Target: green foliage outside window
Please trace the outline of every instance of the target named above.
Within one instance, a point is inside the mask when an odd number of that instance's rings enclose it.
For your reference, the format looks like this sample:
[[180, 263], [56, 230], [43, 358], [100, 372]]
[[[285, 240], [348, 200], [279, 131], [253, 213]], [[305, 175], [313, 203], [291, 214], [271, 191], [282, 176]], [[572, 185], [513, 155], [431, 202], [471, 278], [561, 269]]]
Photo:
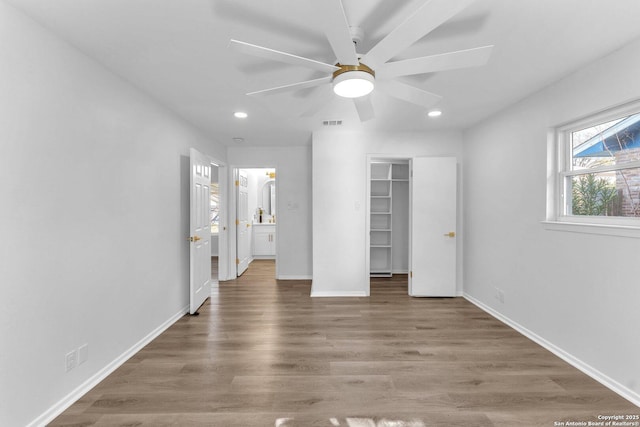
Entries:
[[572, 213], [575, 215], [580, 215], [603, 216], [612, 215], [617, 195], [617, 191], [614, 185], [604, 178], [595, 176], [595, 174], [587, 174], [574, 178], [572, 190]]

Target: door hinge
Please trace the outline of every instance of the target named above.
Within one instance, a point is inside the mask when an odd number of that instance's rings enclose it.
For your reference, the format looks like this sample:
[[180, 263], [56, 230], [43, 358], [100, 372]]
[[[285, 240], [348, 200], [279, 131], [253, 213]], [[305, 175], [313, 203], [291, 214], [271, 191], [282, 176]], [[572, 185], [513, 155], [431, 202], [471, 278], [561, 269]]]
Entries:
[[413, 276], [413, 274], [411, 270], [410, 272], [410, 278], [414, 277]]
[[235, 180], [235, 186], [239, 186], [239, 180]]
[[235, 225], [239, 225], [240, 223], [239, 219], [236, 219], [235, 223], [237, 224]]
[[239, 265], [240, 261], [237, 257], [236, 260], [236, 264]]

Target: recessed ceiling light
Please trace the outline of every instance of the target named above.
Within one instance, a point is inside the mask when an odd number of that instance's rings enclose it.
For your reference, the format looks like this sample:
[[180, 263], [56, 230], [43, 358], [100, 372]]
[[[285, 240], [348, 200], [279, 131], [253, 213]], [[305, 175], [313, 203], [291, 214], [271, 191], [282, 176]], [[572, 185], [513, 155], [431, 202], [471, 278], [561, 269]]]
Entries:
[[442, 111], [438, 110], [432, 110], [428, 112], [428, 116], [433, 118], [438, 117], [442, 115]]
[[234, 117], [238, 118], [243, 119], [248, 117], [248, 114], [246, 112], [238, 111], [236, 112], [234, 112]]

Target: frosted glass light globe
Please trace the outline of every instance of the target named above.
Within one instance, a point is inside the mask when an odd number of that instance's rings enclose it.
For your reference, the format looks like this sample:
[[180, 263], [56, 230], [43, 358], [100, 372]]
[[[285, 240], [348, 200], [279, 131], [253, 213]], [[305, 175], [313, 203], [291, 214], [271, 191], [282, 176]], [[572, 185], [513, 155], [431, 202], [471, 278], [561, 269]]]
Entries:
[[364, 96], [372, 92], [374, 88], [374, 84], [375, 78], [369, 73], [362, 71], [349, 71], [341, 74], [334, 78], [333, 83], [333, 89], [336, 94], [342, 97], [351, 98], [356, 98]]

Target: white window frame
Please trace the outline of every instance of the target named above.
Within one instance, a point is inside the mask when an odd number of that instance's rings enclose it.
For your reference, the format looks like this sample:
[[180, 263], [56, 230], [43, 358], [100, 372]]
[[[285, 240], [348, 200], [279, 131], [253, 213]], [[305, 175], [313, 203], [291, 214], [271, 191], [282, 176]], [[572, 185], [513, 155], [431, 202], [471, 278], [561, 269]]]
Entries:
[[583, 129], [640, 112], [640, 100], [636, 100], [556, 127], [549, 130], [548, 136], [547, 213], [545, 223], [548, 229], [599, 234], [608, 234], [626, 237], [640, 237], [640, 218], [601, 216], [568, 215], [566, 198], [571, 197], [570, 177], [580, 175], [624, 169], [640, 168], [640, 161], [626, 163], [622, 166], [602, 166], [586, 170], [571, 170], [572, 158], [571, 133]]

